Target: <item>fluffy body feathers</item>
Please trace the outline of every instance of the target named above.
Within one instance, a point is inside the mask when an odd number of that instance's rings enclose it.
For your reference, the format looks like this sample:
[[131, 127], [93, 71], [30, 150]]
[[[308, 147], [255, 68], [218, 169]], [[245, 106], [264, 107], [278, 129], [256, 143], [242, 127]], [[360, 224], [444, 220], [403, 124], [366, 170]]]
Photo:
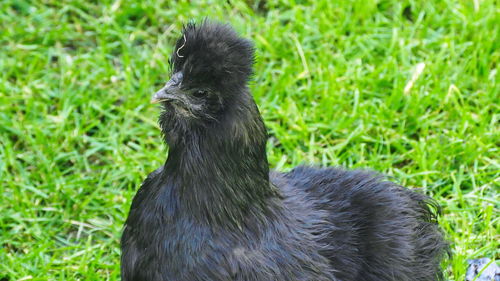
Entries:
[[265, 149], [267, 135], [264, 124], [247, 86], [253, 63], [253, 46], [249, 41], [239, 37], [229, 26], [205, 21], [199, 25], [188, 24], [177, 43], [171, 60], [174, 79], [155, 95], [154, 99], [161, 102], [164, 108], [159, 121], [170, 152], [166, 163], [147, 177], [133, 200], [122, 238], [122, 281], [192, 281], [223, 280], [259, 281], [276, 280], [305, 281], [389, 281], [422, 281], [437, 280], [441, 275], [439, 264], [446, 251], [446, 246], [430, 206], [435, 204], [430, 198], [397, 185], [374, 173], [363, 171], [349, 171], [333, 168], [298, 167], [288, 173], [270, 172]]

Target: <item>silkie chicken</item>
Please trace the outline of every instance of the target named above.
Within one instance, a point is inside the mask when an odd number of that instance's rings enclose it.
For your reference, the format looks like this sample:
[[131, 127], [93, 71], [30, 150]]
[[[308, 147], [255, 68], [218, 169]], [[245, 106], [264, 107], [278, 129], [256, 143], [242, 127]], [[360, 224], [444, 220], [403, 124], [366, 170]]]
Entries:
[[436, 205], [432, 199], [388, 181], [384, 177], [368, 171], [300, 166], [286, 173], [270, 171], [266, 153], [266, 128], [248, 87], [254, 60], [254, 48], [251, 42], [238, 36], [230, 26], [209, 21], [196, 24], [187, 24], [177, 42], [170, 61], [172, 72], [171, 79], [152, 98], [163, 106], [158, 123], [170, 150], [165, 164], [148, 176], [134, 197], [121, 240], [121, 273], [123, 281], [307, 281], [428, 281], [442, 279], [440, 263], [447, 253], [447, 244], [436, 221]]

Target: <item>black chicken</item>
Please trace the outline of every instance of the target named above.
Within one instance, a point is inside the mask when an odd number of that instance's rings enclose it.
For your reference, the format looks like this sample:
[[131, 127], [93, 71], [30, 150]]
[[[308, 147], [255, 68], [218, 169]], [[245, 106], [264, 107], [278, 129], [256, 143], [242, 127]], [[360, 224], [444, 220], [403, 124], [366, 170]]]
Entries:
[[270, 172], [266, 154], [266, 129], [247, 85], [252, 73], [254, 50], [251, 42], [241, 38], [227, 25], [206, 21], [198, 25], [187, 24], [171, 57], [172, 77], [163, 88], [153, 96], [153, 101], [162, 103], [163, 109], [159, 121], [169, 152], [166, 163], [148, 176], [134, 198], [121, 241], [122, 250], [121, 267], [122, 281], [197, 281], [224, 280], [259, 281], [303, 280], [314, 281], [437, 280], [441, 277], [440, 262], [445, 254], [447, 247], [430, 206], [435, 204], [430, 198], [397, 185], [376, 174], [365, 171], [347, 171], [336, 168], [298, 167], [288, 173]]

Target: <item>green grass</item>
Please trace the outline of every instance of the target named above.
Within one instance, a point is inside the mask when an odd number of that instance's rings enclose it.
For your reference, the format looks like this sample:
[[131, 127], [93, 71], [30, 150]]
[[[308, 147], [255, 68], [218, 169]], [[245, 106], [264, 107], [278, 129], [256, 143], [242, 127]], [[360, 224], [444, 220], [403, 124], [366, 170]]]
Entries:
[[[268, 154], [272, 167], [286, 170], [300, 163], [319, 163], [323, 165], [341, 165], [351, 168], [369, 168], [389, 174], [408, 187], [421, 187], [443, 205], [441, 224], [452, 244], [453, 258], [445, 264], [448, 280], [463, 280], [467, 259], [481, 257], [499, 258], [498, 190], [500, 178], [499, 147], [499, 108], [500, 8], [497, 0], [398, 1], [394, 0], [320, 1], [198, 1], [173, 3], [154, 1], [104, 1], [99, 5], [86, 0], [64, 1], [25, 1], [3, 0], [0, 5], [0, 280], [119, 280], [119, 237], [132, 197], [145, 176], [164, 162], [167, 153], [156, 124], [159, 109], [149, 103], [150, 95], [167, 80], [167, 58], [184, 22], [193, 19], [211, 18], [231, 22], [242, 35], [254, 40], [257, 50], [256, 74], [251, 87], [269, 129]], [[404, 90], [420, 63], [426, 65], [410, 90]]]

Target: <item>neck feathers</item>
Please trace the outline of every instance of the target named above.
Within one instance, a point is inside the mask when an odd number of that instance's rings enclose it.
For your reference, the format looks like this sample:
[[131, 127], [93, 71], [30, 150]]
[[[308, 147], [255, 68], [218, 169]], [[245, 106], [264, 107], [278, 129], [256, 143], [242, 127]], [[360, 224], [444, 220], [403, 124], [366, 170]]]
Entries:
[[164, 171], [166, 177], [175, 184], [181, 205], [187, 207], [190, 212], [200, 219], [207, 220], [212, 223], [233, 221], [238, 223], [250, 209], [263, 209], [267, 198], [276, 194], [276, 190], [269, 184], [269, 168], [265, 148], [267, 136], [266, 130], [257, 108], [252, 98], [248, 95], [249, 101], [231, 107], [222, 119], [210, 126], [202, 126], [192, 127], [189, 131], [173, 137], [171, 131], [165, 133], [170, 147], [169, 154]]

